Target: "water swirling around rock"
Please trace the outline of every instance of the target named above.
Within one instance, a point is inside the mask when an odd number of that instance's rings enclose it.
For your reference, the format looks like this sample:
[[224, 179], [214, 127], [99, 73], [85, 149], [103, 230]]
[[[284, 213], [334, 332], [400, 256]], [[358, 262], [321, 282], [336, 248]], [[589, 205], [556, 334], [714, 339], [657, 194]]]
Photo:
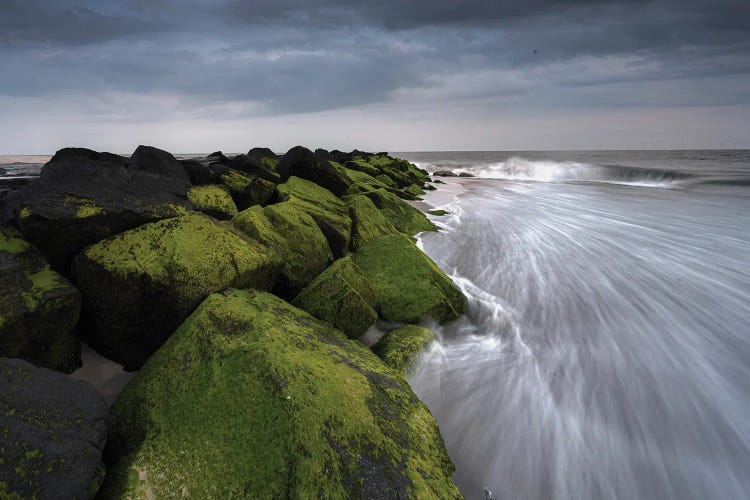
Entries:
[[[659, 189], [607, 184], [447, 179], [467, 190], [443, 207], [452, 214], [439, 219], [443, 232], [423, 235], [419, 244], [450, 275], [469, 297], [469, 315], [439, 331], [441, 341], [410, 382], [436, 417], [457, 470], [455, 480], [467, 498], [482, 498], [484, 485], [499, 499], [574, 499], [620, 498], [665, 499], [745, 498], [750, 488], [750, 332], [747, 321], [750, 316], [750, 190], [740, 185], [697, 185], [687, 189]], [[690, 175], [728, 175], [724, 172], [691, 172], [688, 164], [682, 171]], [[747, 174], [750, 163], [730, 166]]]

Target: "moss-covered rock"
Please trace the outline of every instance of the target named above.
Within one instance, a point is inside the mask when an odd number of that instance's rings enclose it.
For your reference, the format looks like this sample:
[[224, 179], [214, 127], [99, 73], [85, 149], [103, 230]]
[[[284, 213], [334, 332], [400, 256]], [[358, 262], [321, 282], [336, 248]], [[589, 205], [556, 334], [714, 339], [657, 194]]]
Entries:
[[347, 169], [342, 167], [342, 172], [350, 179], [352, 183], [347, 192], [350, 195], [381, 188], [388, 189], [388, 186], [377, 179], [365, 173], [354, 170]]
[[51, 370], [36, 367], [22, 360], [0, 358], [0, 499], [25, 498], [54, 499], [90, 499], [93, 488], [89, 489], [95, 480], [106, 438], [107, 404], [92, 385]]
[[271, 149], [263, 147], [255, 147], [250, 150], [247, 154], [248, 156], [257, 160], [268, 168], [274, 171], [276, 170], [276, 167], [279, 161], [279, 156], [274, 153]]
[[355, 251], [365, 244], [386, 235], [398, 232], [395, 226], [386, 217], [373, 203], [370, 199], [362, 195], [354, 195], [346, 197], [346, 202], [352, 222], [352, 235], [350, 243], [350, 250]]
[[395, 234], [380, 238], [363, 246], [352, 257], [372, 285], [376, 298], [376, 309], [383, 320], [407, 323], [416, 323], [426, 316], [441, 322], [457, 318], [464, 310], [464, 297], [454, 286], [452, 282], [427, 255], [417, 248], [407, 236], [400, 234]]
[[287, 182], [278, 186], [277, 191], [280, 201], [287, 201], [313, 218], [326, 237], [334, 257], [339, 258], [347, 254], [351, 233], [351, 220], [348, 209], [342, 200], [326, 189], [310, 181], [292, 176]]
[[382, 183], [389, 188], [396, 189], [398, 186], [390, 177], [384, 174], [381, 174], [374, 177]]
[[400, 199], [399, 197], [383, 189], [378, 189], [362, 193], [363, 195], [368, 197], [390, 222], [401, 232], [407, 235], [411, 236], [424, 231], [436, 231], [435, 225], [427, 219], [424, 213]]
[[194, 206], [198, 210], [221, 220], [230, 219], [238, 214], [237, 207], [229, 192], [228, 188], [224, 186], [214, 185], [193, 186], [188, 192], [188, 199]]
[[408, 325], [387, 332], [373, 348], [373, 351], [389, 366], [395, 370], [400, 372], [406, 376], [411, 372], [414, 366], [418, 361], [418, 357], [436, 338], [435, 333], [430, 329], [414, 325]]
[[57, 156], [43, 167], [40, 178], [21, 189], [15, 190], [7, 195], [3, 217], [21, 230], [24, 238], [34, 244], [57, 271], [66, 272], [70, 260], [85, 246], [118, 233], [146, 223], [183, 214], [193, 207], [185, 198], [189, 185], [183, 180], [155, 173], [146, 169], [150, 164], [143, 154], [141, 162], [144, 169], [125, 168], [122, 158], [115, 160], [116, 155], [72, 149], [65, 154]]
[[284, 260], [284, 266], [279, 279], [279, 289], [282, 293], [294, 295], [298, 293], [323, 271], [333, 259], [327, 240], [314, 220], [292, 203], [286, 202], [265, 207], [252, 207], [240, 213], [232, 220], [233, 224], [250, 237], [263, 243], [278, 252]]
[[425, 194], [424, 190], [419, 186], [415, 184], [411, 184], [411, 185], [397, 193], [400, 197], [411, 200], [417, 200], [421, 199], [421, 196]]
[[176, 494], [189, 498], [461, 498], [450, 477], [453, 469], [433, 418], [402, 378], [360, 343], [346, 339], [341, 332], [269, 294], [251, 290], [232, 290], [209, 296], [125, 388], [112, 410], [109, 429], [108, 457], [117, 461], [106, 479], [101, 493], [104, 498], [159, 498]]
[[314, 182], [338, 196], [344, 195], [352, 182], [341, 172], [327, 160], [317, 156], [310, 150], [301, 146], [297, 146], [290, 149], [282, 158], [276, 167], [278, 172], [284, 180], [294, 176]]
[[69, 373], [80, 366], [80, 341], [72, 334], [79, 317], [81, 306], [81, 295], [65, 278], [53, 271], [35, 248], [24, 240], [16, 230], [0, 225], [0, 356], [25, 359], [33, 364]]
[[328, 323], [343, 331], [349, 338], [357, 338], [364, 334], [367, 330], [377, 319], [377, 314], [373, 307], [375, 303], [375, 296], [371, 286], [354, 262], [347, 256], [335, 262], [312, 282], [305, 290], [292, 301], [293, 305], [308, 312], [315, 317]]
[[380, 170], [366, 162], [365, 159], [357, 158], [352, 160], [348, 161], [343, 164], [343, 167], [365, 173], [373, 177], [375, 177], [381, 174]]
[[129, 369], [137, 369], [208, 294], [230, 287], [254, 287], [265, 289], [272, 287], [283, 265], [278, 254], [264, 245], [245, 236], [228, 224], [224, 225], [205, 215], [191, 213], [180, 217], [145, 225], [90, 246], [75, 259], [73, 269], [75, 280], [83, 294], [84, 302], [82, 317], [83, 334], [88, 344], [107, 357], [124, 365]]
[[277, 184], [281, 182], [281, 176], [275, 170], [275, 162], [273, 166], [270, 162], [257, 159], [249, 155], [239, 155], [228, 163], [228, 167], [233, 170], [247, 174], [251, 177], [255, 177]]
[[238, 210], [244, 210], [253, 205], [265, 205], [270, 201], [274, 194], [276, 187], [274, 183], [259, 177], [254, 177], [248, 174], [232, 169], [227, 169], [221, 176], [222, 181], [229, 190], [236, 204]]
[[434, 209], [428, 211], [429, 214], [435, 216], [444, 216], [450, 214], [448, 211], [440, 209]]

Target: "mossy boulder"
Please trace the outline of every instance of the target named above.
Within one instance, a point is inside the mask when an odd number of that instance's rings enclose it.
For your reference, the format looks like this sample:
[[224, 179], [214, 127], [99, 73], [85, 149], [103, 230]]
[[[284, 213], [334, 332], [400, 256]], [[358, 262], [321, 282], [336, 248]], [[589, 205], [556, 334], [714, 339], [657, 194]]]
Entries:
[[288, 151], [282, 158], [276, 167], [278, 172], [284, 180], [294, 176], [314, 182], [338, 196], [344, 195], [352, 183], [343, 173], [328, 161], [317, 156], [310, 150], [301, 146], [296, 146]]
[[281, 178], [273, 166], [267, 162], [264, 162], [249, 155], [239, 155], [231, 160], [228, 165], [229, 168], [249, 175], [252, 177], [257, 177], [263, 179], [272, 183], [277, 184], [281, 182]]
[[437, 231], [436, 227], [432, 222], [428, 220], [424, 213], [400, 199], [398, 196], [383, 189], [377, 189], [371, 191], [363, 192], [383, 214], [399, 231], [407, 235], [411, 236], [424, 231]]
[[410, 200], [417, 200], [421, 199], [421, 196], [425, 194], [425, 191], [419, 186], [415, 184], [411, 184], [411, 185], [397, 193], [402, 198]]
[[273, 182], [232, 169], [227, 169], [221, 174], [221, 179], [224, 184], [229, 190], [236, 204], [238, 210], [244, 210], [253, 205], [265, 205], [270, 201], [274, 194], [276, 187]]
[[376, 309], [382, 320], [406, 323], [415, 323], [426, 317], [442, 322], [457, 318], [464, 310], [464, 297], [442, 270], [406, 236], [401, 234], [386, 236], [365, 245], [356, 252], [352, 258], [372, 285], [376, 299]]
[[389, 188], [396, 189], [398, 186], [390, 177], [384, 174], [380, 174], [375, 177], [375, 178]]
[[53, 271], [36, 249], [22, 238], [16, 230], [0, 225], [0, 356], [24, 359], [36, 365], [70, 373], [80, 366], [80, 343], [73, 333], [79, 317], [81, 306], [81, 295], [64, 277]]
[[188, 173], [180, 162], [169, 152], [154, 147], [139, 145], [131, 156], [129, 161], [128, 168], [132, 170], [149, 172], [167, 177], [180, 184], [184, 189], [188, 189], [191, 183]]
[[387, 186], [377, 179], [365, 173], [354, 170], [347, 169], [342, 167], [341, 171], [353, 182], [346, 193], [350, 195], [381, 188], [388, 189], [388, 186]]
[[365, 244], [386, 235], [399, 232], [391, 222], [373, 203], [368, 197], [361, 195], [346, 196], [346, 204], [349, 209], [349, 213], [352, 220], [352, 234], [350, 244], [350, 248], [353, 252]]
[[55, 371], [36, 367], [22, 360], [0, 358], [0, 498], [9, 499], [35, 498], [44, 499], [86, 499], [93, 498], [91, 485], [95, 482], [106, 438], [107, 403], [88, 382], [78, 381]]
[[341, 332], [272, 295], [254, 290], [231, 290], [209, 296], [126, 387], [111, 410], [107, 456], [115, 462], [100, 493], [105, 498], [159, 498], [177, 494], [187, 498], [461, 498], [451, 478], [453, 469], [434, 419], [400, 375], [389, 368], [362, 344], [347, 339]]
[[379, 169], [371, 165], [361, 158], [356, 158], [358, 159], [351, 160], [344, 163], [343, 166], [348, 169], [357, 171], [365, 173], [373, 177], [375, 177], [382, 174]]
[[448, 211], [440, 209], [434, 209], [428, 211], [429, 214], [435, 216], [445, 216], [451, 214]]
[[193, 186], [188, 192], [188, 199], [193, 205], [195, 209], [221, 220], [230, 219], [238, 214], [237, 206], [231, 196], [228, 188], [224, 186], [214, 185]]
[[83, 294], [82, 333], [88, 344], [105, 356], [124, 365], [128, 369], [137, 369], [169, 336], [200, 302], [209, 294], [230, 287], [270, 289], [284, 264], [278, 254], [264, 245], [245, 236], [228, 223], [220, 223], [203, 214], [191, 213], [180, 217], [145, 225], [90, 246], [75, 259], [73, 266], [75, 280]]
[[335, 262], [319, 276], [292, 301], [293, 305], [309, 313], [315, 317], [332, 325], [344, 332], [349, 338], [357, 338], [364, 334], [367, 330], [377, 319], [377, 314], [373, 307], [375, 303], [375, 296], [371, 286], [360, 270], [349, 257], [345, 257]]
[[151, 171], [128, 168], [108, 154], [73, 156], [77, 149], [60, 156], [43, 167], [40, 178], [26, 187], [7, 193], [3, 218], [19, 228], [26, 239], [35, 245], [55, 269], [65, 271], [71, 259], [86, 245], [149, 222], [184, 214], [193, 207], [186, 199], [189, 184]]
[[286, 202], [265, 207], [252, 207], [240, 213], [232, 220], [233, 224], [250, 237], [259, 241], [278, 252], [284, 260], [284, 266], [280, 275], [277, 288], [284, 294], [296, 295], [327, 267], [333, 259], [327, 240], [313, 218], [301, 211], [293, 203]]
[[436, 338], [435, 333], [430, 329], [414, 325], [408, 325], [387, 332], [373, 348], [374, 352], [390, 367], [406, 376], [410, 374], [419, 357]]
[[351, 220], [348, 209], [342, 200], [326, 189], [310, 181], [292, 176], [285, 183], [278, 186], [277, 191], [279, 200], [289, 202], [301, 211], [310, 215], [315, 221], [327, 239], [332, 252], [335, 258], [343, 257], [347, 252], [351, 235]]
[[257, 160], [268, 168], [274, 171], [276, 170], [276, 167], [279, 161], [279, 156], [274, 153], [271, 149], [263, 147], [256, 147], [247, 152], [247, 156]]

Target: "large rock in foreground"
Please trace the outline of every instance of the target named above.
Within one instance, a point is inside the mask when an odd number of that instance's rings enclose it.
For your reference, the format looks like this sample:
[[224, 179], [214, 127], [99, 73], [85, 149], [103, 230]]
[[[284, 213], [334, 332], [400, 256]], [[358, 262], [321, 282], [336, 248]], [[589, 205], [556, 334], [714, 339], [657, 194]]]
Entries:
[[36, 249], [24, 240], [16, 230], [0, 225], [0, 356], [25, 359], [33, 364], [69, 373], [80, 366], [80, 341], [72, 334], [78, 320], [81, 307], [80, 293], [64, 278], [52, 270]]
[[453, 469], [433, 417], [400, 376], [386, 366], [361, 343], [347, 340], [341, 332], [265, 292], [232, 290], [209, 296], [132, 380], [113, 407], [109, 430], [108, 457], [118, 460], [106, 480], [103, 491], [104, 498], [160, 498], [176, 494], [188, 498], [461, 498], [451, 478]]
[[245, 237], [228, 223], [221, 224], [206, 215], [191, 213], [184, 216], [145, 225], [90, 246], [75, 259], [73, 267], [75, 279], [83, 295], [84, 303], [82, 318], [83, 334], [88, 344], [102, 354], [130, 369], [138, 369], [207, 295], [230, 287], [267, 289], [273, 286], [283, 263], [277, 253], [260, 243]]
[[346, 204], [349, 209], [350, 216], [352, 220], [352, 235], [350, 243], [350, 250], [355, 251], [362, 246], [383, 236], [399, 232], [391, 222], [373, 203], [369, 198], [363, 195], [346, 196]]
[[92, 498], [98, 486], [97, 477], [102, 453], [106, 440], [106, 421], [108, 409], [105, 401], [90, 384], [72, 379], [62, 374], [34, 366], [21, 360], [0, 358], [0, 474], [0, 498], [81, 499]]
[[357, 338], [364, 334], [377, 319], [377, 314], [373, 307], [375, 303], [374, 293], [369, 283], [362, 273], [349, 257], [345, 257], [335, 262], [319, 276], [299, 295], [291, 303], [297, 307], [304, 310], [319, 319], [325, 321], [346, 333], [349, 338]]
[[382, 320], [408, 323], [416, 323], [426, 316], [441, 322], [457, 318], [464, 310], [464, 297], [454, 286], [452, 282], [432, 260], [413, 244], [407, 236], [400, 234], [395, 234], [383, 237], [367, 244], [358, 250], [352, 258], [372, 285], [376, 300], [376, 308]]
[[185, 213], [192, 206], [185, 200], [188, 187], [184, 181], [148, 171], [127, 168], [109, 154], [73, 149], [60, 154], [43, 168], [39, 179], [25, 187], [7, 194], [3, 218], [13, 222], [21, 231], [26, 239], [36, 245], [56, 270], [64, 270], [71, 259], [85, 246], [118, 233], [149, 222]]

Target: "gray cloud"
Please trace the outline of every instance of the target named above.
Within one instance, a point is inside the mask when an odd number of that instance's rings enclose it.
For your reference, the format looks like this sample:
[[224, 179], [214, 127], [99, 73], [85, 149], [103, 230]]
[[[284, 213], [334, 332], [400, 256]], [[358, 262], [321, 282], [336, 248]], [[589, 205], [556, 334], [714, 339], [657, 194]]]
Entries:
[[[470, 114], [485, 110], [555, 110], [595, 108], [714, 106], [750, 104], [750, 3], [738, 0], [566, 1], [449, 1], [257, 0], [252, 2], [235, 0], [0, 0], [0, 97], [76, 102], [83, 114], [99, 114], [110, 103], [162, 100], [154, 119], [170, 119], [190, 108], [194, 114], [227, 113], [232, 116], [270, 116], [382, 105], [406, 116], [427, 105], [450, 107]], [[111, 119], [136, 121], [145, 108], [127, 105]]]

